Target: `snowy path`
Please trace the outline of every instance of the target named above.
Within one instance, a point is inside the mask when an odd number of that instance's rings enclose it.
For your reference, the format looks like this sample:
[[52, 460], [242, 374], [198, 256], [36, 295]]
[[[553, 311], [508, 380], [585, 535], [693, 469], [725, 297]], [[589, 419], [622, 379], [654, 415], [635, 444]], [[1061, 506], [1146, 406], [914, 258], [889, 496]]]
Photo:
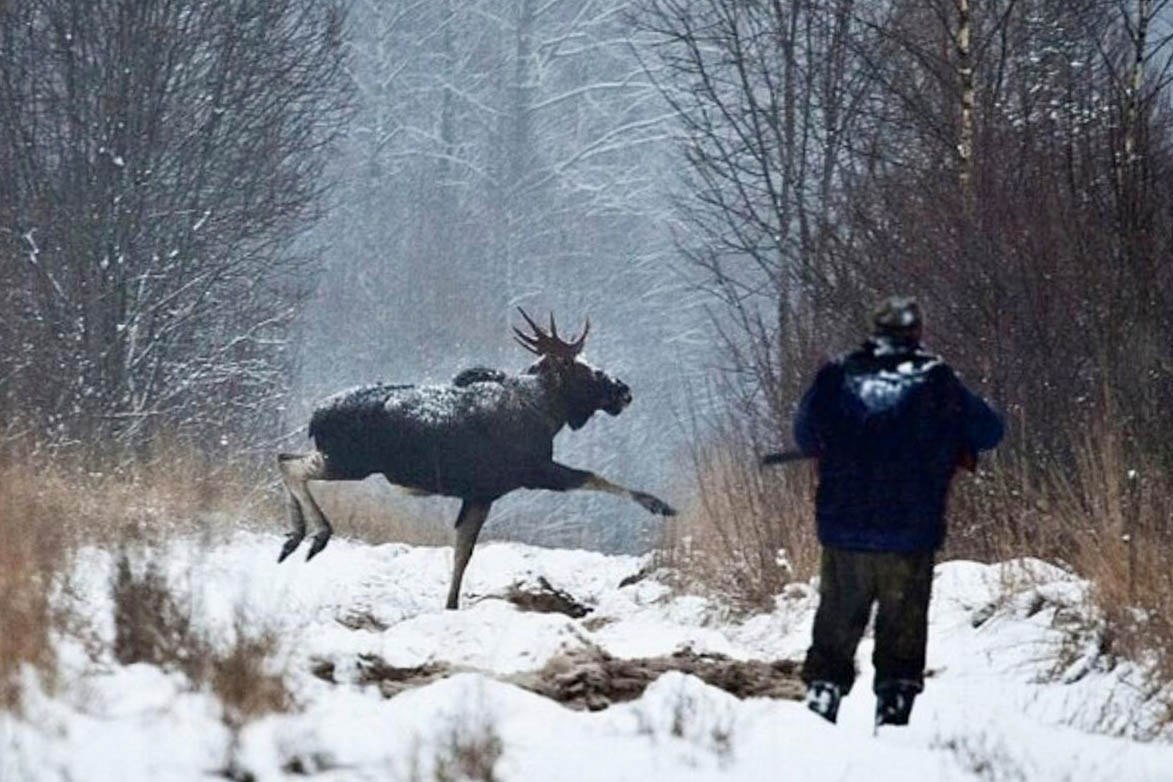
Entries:
[[[1056, 645], [1066, 636], [1053, 626], [1084, 616], [1085, 584], [1045, 565], [986, 566], [958, 561], [938, 566], [931, 622], [928, 684], [909, 729], [871, 733], [870, 640], [860, 650], [861, 678], [833, 727], [796, 702], [737, 698], [690, 676], [671, 672], [654, 681], [641, 698], [594, 713], [574, 711], [493, 677], [536, 669], [563, 652], [599, 647], [620, 658], [667, 654], [683, 646], [740, 659], [799, 658], [807, 642], [814, 602], [809, 588], [793, 586], [770, 613], [732, 621], [718, 604], [696, 597], [675, 597], [653, 577], [619, 590], [619, 581], [641, 569], [641, 559], [498, 543], [480, 546], [465, 579], [465, 607], [459, 612], [441, 611], [452, 553], [450, 548], [373, 547], [336, 540], [314, 563], [274, 563], [279, 537], [243, 534], [205, 550], [187, 541], [172, 545], [162, 563], [172, 583], [190, 591], [196, 623], [225, 644], [235, 623], [274, 629], [284, 641], [280, 660], [301, 710], [246, 724], [235, 744], [211, 695], [191, 691], [182, 676], [145, 665], [123, 666], [86, 657], [77, 642], [62, 641], [64, 677], [55, 697], [30, 696], [22, 721], [0, 715], [0, 782], [60, 779], [127, 782], [207, 778], [226, 767], [228, 757], [256, 779], [432, 780], [454, 734], [500, 738], [493, 779], [506, 780], [900, 780], [1083, 780], [1173, 782], [1173, 747], [1168, 738], [1146, 743], [1105, 734], [1142, 735], [1155, 719], [1135, 685], [1136, 671], [1073, 648], [1064, 684], [1044, 675], [1054, 667]], [[461, 673], [385, 700], [375, 687], [354, 685], [359, 654], [373, 654], [398, 667], [443, 663], [481, 672]], [[99, 637], [110, 641], [109, 554], [90, 549], [78, 564], [73, 589]], [[585, 619], [525, 612], [490, 596], [541, 577], [596, 609]], [[333, 663], [337, 685], [311, 675], [312, 660]], [[1007, 591], [1006, 584], [1029, 567], [1034, 577]]]

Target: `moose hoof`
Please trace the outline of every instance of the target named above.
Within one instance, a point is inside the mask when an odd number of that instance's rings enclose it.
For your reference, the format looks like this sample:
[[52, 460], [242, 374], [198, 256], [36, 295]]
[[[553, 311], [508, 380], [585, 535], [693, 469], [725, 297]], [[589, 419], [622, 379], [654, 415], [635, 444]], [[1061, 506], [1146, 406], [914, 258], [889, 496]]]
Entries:
[[325, 548], [332, 534], [332, 530], [323, 530], [315, 535], [312, 540], [312, 544], [307, 555], [306, 560], [308, 562], [315, 556]]
[[283, 545], [277, 561], [281, 563], [298, 547], [304, 538], [304, 533], [289, 533], [285, 542]]
[[652, 495], [644, 493], [636, 493], [635, 498], [641, 505], [651, 513], [666, 516], [676, 516], [676, 510], [658, 498]]

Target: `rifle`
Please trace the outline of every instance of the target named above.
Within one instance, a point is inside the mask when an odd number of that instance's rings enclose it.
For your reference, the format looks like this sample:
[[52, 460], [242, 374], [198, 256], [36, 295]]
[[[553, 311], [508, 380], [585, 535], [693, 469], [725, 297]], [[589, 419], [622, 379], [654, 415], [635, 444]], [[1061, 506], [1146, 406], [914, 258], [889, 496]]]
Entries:
[[[786, 450], [768, 453], [760, 459], [760, 466], [765, 467], [816, 458], [796, 450]], [[964, 469], [970, 472], [976, 472], [978, 461], [977, 455], [969, 450], [962, 450], [958, 456], [956, 465], [957, 469]]]
[[810, 459], [814, 457], [797, 450], [786, 450], [782, 451], [768, 453], [760, 459], [760, 464], [762, 467], [782, 464]]

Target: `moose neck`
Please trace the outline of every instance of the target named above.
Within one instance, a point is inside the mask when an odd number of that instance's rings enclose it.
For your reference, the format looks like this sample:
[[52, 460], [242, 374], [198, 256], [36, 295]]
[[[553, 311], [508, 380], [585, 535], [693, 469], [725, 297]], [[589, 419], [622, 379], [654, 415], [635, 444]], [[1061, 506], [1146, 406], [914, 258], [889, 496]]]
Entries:
[[546, 373], [530, 374], [515, 375], [519, 392], [523, 398], [527, 407], [535, 413], [539, 414], [546, 424], [552, 438], [565, 426], [570, 422], [569, 400], [563, 383], [556, 373]]

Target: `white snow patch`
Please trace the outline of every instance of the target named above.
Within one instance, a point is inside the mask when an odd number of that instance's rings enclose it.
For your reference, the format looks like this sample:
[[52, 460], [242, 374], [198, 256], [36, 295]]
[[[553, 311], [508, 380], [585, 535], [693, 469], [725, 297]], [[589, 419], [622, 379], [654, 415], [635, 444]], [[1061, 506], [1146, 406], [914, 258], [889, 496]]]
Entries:
[[[283, 642], [278, 657], [301, 709], [248, 723], [234, 742], [213, 696], [193, 691], [181, 674], [87, 657], [76, 641], [61, 639], [62, 674], [54, 695], [46, 695], [30, 674], [24, 715], [0, 714], [0, 781], [11, 782], [70, 779], [119, 782], [202, 779], [232, 763], [261, 780], [289, 779], [294, 768], [323, 780], [410, 779], [413, 768], [426, 781], [454, 735], [497, 735], [502, 751], [494, 772], [501, 780], [854, 780], [1105, 780], [1173, 780], [1173, 749], [1168, 732], [1149, 744], [1104, 734], [1144, 735], [1157, 724], [1156, 706], [1134, 665], [1107, 666], [1091, 647], [1067, 685], [1049, 675], [1065, 635], [1063, 617], [1088, 616], [1088, 584], [1059, 568], [1029, 559], [997, 565], [950, 561], [937, 567], [930, 617], [929, 678], [909, 728], [872, 732], [871, 641], [866, 637], [859, 652], [860, 679], [842, 706], [839, 725], [828, 725], [797, 702], [736, 698], [691, 676], [670, 672], [652, 683], [640, 698], [596, 713], [576, 712], [494, 677], [539, 667], [556, 654], [595, 645], [622, 657], [661, 655], [685, 647], [747, 659], [800, 659], [808, 642], [816, 595], [808, 585], [791, 585], [767, 613], [737, 618], [713, 599], [675, 595], [653, 576], [621, 589], [618, 582], [647, 565], [643, 558], [490, 543], [478, 548], [468, 571], [461, 611], [442, 611], [452, 557], [452, 549], [365, 545], [337, 539], [314, 562], [275, 563], [281, 537], [242, 533], [219, 545], [181, 538], [149, 556], [190, 603], [197, 625], [217, 643], [228, 644], [239, 623], [272, 629]], [[108, 587], [113, 558], [100, 549], [79, 553], [68, 594], [107, 644], [113, 636]], [[443, 662], [469, 671], [384, 699], [375, 687], [354, 684], [358, 654], [375, 654], [396, 667]], [[513, 583], [533, 583], [540, 577], [596, 609], [585, 619], [520, 611], [500, 598]], [[334, 662], [336, 685], [319, 680], [309, 670], [317, 657]], [[366, 624], [339, 622], [359, 615]]]

